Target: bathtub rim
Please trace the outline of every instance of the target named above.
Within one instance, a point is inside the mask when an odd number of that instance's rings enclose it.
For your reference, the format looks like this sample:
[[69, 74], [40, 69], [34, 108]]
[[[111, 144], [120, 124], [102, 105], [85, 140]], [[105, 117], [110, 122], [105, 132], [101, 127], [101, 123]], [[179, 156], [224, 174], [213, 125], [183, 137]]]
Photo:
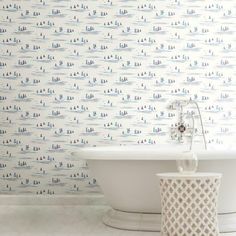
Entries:
[[[183, 154], [190, 152], [182, 149], [176, 149], [169, 147], [169, 149], [165, 148], [159, 148], [155, 146], [150, 147], [144, 146], [101, 146], [99, 147], [87, 147], [79, 148], [78, 150], [71, 153], [72, 156], [80, 159], [87, 160], [104, 160], [102, 161], [109, 160], [123, 160], [127, 161], [136, 160], [136, 161], [157, 160], [163, 161], [167, 160], [174, 161], [172, 160], [188, 159], [185, 154], [183, 159]], [[205, 150], [193, 151], [197, 156], [198, 160], [236, 160], [236, 150], [222, 149], [218, 149], [220, 150], [214, 149], [216, 150]]]

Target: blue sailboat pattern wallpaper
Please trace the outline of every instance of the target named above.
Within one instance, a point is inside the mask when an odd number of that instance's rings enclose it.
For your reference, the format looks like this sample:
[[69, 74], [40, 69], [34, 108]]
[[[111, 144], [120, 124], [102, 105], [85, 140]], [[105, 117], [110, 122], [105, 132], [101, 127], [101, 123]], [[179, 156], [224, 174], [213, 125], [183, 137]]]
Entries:
[[0, 0], [0, 152], [0, 194], [7, 194], [92, 194], [100, 191], [96, 181], [89, 172], [86, 162], [77, 157], [70, 156], [72, 152], [83, 146], [122, 145], [159, 145], [174, 142], [170, 134], [170, 128], [177, 119], [175, 112], [167, 108], [171, 100], [192, 98], [199, 103], [203, 115], [208, 145], [224, 147], [234, 145], [236, 118], [235, 106], [236, 88], [235, 72], [236, 4], [234, 0], [91, 0]]

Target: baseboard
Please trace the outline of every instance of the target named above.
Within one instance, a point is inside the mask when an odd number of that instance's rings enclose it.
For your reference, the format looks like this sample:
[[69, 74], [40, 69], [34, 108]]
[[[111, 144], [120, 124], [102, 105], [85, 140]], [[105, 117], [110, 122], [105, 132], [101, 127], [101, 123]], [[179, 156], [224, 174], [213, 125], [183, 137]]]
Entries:
[[100, 194], [87, 195], [85, 194], [83, 195], [52, 195], [48, 196], [28, 195], [0, 195], [0, 205], [107, 205], [107, 204], [104, 198], [104, 195]]

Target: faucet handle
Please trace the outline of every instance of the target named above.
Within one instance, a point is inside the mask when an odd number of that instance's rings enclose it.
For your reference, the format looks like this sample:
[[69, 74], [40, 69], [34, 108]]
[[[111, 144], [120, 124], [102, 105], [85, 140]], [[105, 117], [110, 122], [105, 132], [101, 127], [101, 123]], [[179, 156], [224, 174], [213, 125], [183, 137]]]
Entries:
[[178, 127], [178, 131], [181, 133], [184, 133], [186, 130], [186, 126], [184, 124], [180, 124]]

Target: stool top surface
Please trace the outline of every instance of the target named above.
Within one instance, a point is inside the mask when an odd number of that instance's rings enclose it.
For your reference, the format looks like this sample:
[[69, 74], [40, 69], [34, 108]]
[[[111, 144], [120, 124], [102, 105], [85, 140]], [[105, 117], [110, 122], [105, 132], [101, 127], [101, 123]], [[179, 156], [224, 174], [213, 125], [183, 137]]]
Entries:
[[169, 173], [160, 173], [156, 174], [158, 177], [168, 179], [173, 179], [171, 178], [180, 179], [198, 179], [207, 178], [205, 179], [212, 178], [221, 178], [222, 176], [222, 174], [220, 173], [204, 172], [188, 173], [171, 172]]

